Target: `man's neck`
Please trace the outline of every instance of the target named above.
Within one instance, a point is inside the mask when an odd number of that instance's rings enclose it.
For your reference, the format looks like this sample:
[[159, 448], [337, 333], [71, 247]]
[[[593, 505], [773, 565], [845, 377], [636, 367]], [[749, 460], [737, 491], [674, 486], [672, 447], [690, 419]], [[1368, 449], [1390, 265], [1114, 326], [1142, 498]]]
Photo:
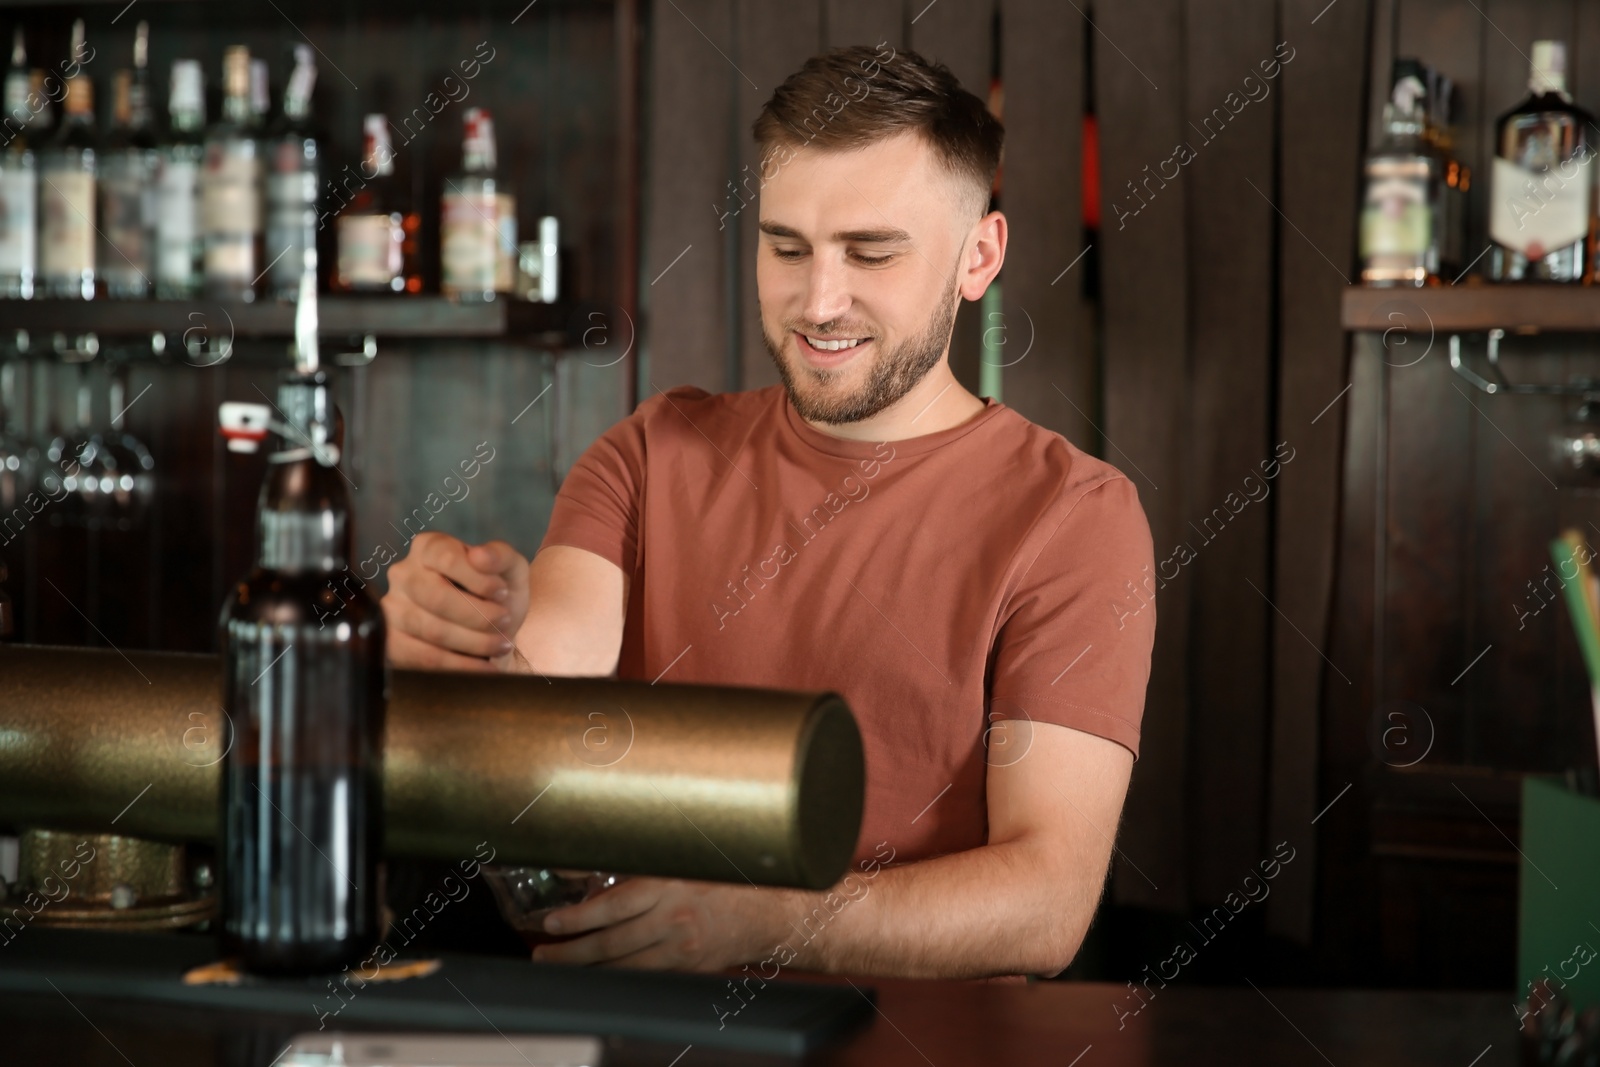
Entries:
[[946, 363], [942, 361], [909, 392], [897, 402], [870, 418], [850, 423], [836, 424], [805, 420], [812, 427], [822, 433], [842, 439], [866, 441], [895, 441], [918, 437], [959, 426], [973, 418], [986, 407], [983, 401], [959, 384]]

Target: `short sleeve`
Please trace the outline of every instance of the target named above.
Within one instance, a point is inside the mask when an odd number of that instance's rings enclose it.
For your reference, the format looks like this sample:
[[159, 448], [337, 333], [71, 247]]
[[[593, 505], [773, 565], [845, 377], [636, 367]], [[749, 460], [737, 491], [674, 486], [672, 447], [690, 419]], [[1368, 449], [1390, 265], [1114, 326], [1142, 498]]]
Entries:
[[628, 416], [611, 426], [583, 452], [559, 487], [541, 549], [555, 544], [581, 548], [604, 557], [630, 575], [636, 573], [639, 526], [645, 483], [645, 421], [653, 402], [648, 400]]
[[1119, 474], [1086, 491], [1065, 515], [1021, 577], [1008, 606], [994, 649], [988, 719], [1029, 719], [1066, 726], [1117, 741], [1136, 756], [1150, 668], [1156, 617], [1152, 538], [1133, 483]]

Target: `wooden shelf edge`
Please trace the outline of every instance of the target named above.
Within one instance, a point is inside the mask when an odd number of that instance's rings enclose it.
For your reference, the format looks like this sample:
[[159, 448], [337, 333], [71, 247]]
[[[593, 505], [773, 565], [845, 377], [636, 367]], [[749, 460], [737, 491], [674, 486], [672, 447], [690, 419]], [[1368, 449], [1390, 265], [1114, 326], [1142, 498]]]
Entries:
[[[107, 340], [161, 333], [176, 341], [197, 328], [211, 337], [228, 335], [237, 340], [286, 339], [293, 337], [295, 304], [281, 301], [236, 302], [200, 299], [167, 301], [59, 300], [0, 301], [0, 336], [21, 329], [40, 339], [60, 332], [74, 338], [91, 332]], [[469, 304], [438, 296], [355, 296], [319, 294], [319, 335], [334, 338], [373, 335], [384, 341], [421, 338], [502, 340], [549, 345], [567, 340], [574, 309], [562, 304], [546, 305], [504, 300]]]
[[1399, 328], [1410, 332], [1473, 333], [1499, 328], [1509, 333], [1570, 332], [1600, 332], [1600, 286], [1522, 283], [1486, 284], [1475, 281], [1458, 285], [1411, 288], [1350, 285], [1342, 291], [1340, 321], [1344, 331], [1382, 331]]

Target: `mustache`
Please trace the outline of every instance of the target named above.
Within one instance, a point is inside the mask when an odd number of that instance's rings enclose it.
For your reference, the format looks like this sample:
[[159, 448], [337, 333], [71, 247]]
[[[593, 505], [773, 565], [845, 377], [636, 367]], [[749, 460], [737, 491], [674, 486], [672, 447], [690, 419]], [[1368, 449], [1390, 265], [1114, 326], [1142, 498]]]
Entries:
[[801, 321], [784, 322], [785, 330], [813, 336], [835, 334], [851, 337], [879, 337], [876, 331], [870, 328], [858, 328], [861, 324], [843, 321], [832, 321], [820, 324]]

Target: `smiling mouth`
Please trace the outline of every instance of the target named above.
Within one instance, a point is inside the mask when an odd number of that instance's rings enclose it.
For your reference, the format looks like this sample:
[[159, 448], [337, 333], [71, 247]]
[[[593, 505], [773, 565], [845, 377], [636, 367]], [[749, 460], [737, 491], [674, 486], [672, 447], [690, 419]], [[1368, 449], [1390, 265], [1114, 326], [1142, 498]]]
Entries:
[[825, 359], [855, 350], [872, 341], [872, 337], [824, 337], [794, 332], [804, 348], [808, 348], [811, 355]]

